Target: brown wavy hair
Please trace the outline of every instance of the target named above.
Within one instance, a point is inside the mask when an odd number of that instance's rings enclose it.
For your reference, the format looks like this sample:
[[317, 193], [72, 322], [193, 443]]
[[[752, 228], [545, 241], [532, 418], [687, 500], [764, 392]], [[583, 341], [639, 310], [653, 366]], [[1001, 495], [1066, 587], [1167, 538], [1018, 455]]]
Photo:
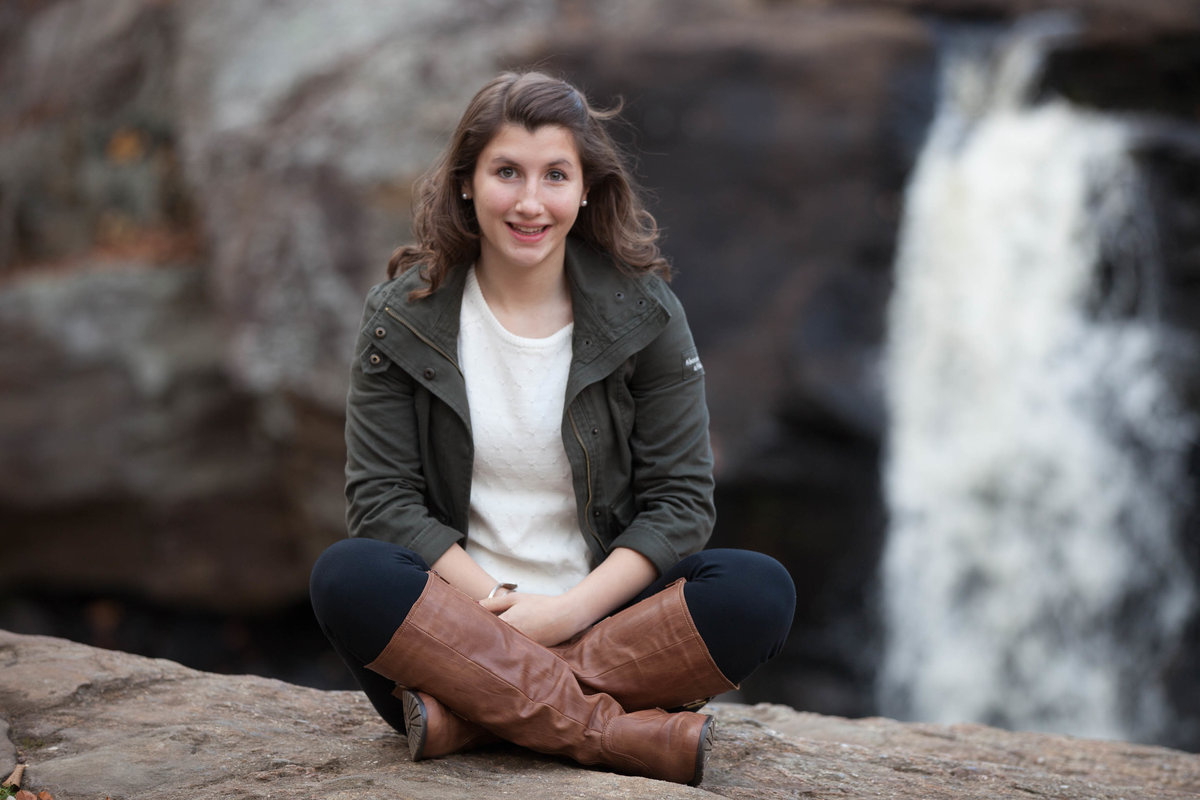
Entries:
[[504, 125], [512, 122], [532, 131], [546, 125], [558, 125], [570, 130], [579, 153], [588, 200], [572, 228], [572, 233], [612, 256], [618, 267], [637, 273], [649, 271], [670, 279], [670, 266], [658, 247], [659, 230], [656, 221], [642, 203], [627, 165], [605, 126], [621, 109], [594, 109], [580, 91], [568, 82], [537, 72], [505, 72], [490, 81], [472, 98], [446, 150], [416, 185], [413, 215], [414, 244], [399, 247], [390, 258], [387, 272], [390, 278], [416, 265], [429, 286], [413, 293], [414, 297], [426, 296], [437, 289], [452, 269], [473, 263], [480, 254], [480, 232], [472, 204], [461, 197], [462, 188], [473, 175], [479, 154]]

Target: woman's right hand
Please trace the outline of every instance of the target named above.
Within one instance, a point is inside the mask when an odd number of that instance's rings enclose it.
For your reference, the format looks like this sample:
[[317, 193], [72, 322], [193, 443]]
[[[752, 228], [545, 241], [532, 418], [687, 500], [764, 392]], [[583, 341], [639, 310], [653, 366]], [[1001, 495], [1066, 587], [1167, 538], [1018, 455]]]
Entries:
[[501, 619], [543, 646], [549, 647], [567, 640], [590, 625], [594, 620], [587, 618], [586, 611], [572, 602], [569, 595], [556, 596], [519, 592], [511, 592], [482, 600], [480, 604]]

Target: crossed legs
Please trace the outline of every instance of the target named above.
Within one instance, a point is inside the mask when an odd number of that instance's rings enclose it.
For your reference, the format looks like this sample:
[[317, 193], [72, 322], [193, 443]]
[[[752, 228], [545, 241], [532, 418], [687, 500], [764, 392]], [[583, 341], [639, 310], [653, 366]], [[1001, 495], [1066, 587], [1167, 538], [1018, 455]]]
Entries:
[[[714, 550], [689, 556], [663, 575], [621, 611], [591, 628], [577, 640], [553, 649], [555, 670], [563, 659], [586, 694], [613, 693], [620, 702], [617, 712], [673, 705], [691, 692], [710, 696], [736, 684], [780, 650], [790, 625], [795, 595], [789, 576], [773, 559], [746, 551]], [[429, 582], [428, 567], [415, 553], [393, 545], [368, 539], [348, 539], [332, 546], [317, 563], [312, 576], [312, 601], [321, 626], [382, 717], [398, 730], [405, 731], [405, 711], [395, 684], [416, 685], [411, 677], [379, 673], [379, 661]], [[662, 639], [651, 641], [638, 631], [673, 631], [669, 652]], [[636, 668], [626, 668], [612, 650], [632, 653]], [[494, 723], [490, 729], [515, 741], [520, 738], [497, 731]], [[451, 700], [432, 694], [453, 707]], [[613, 768], [632, 772], [618, 763]]]

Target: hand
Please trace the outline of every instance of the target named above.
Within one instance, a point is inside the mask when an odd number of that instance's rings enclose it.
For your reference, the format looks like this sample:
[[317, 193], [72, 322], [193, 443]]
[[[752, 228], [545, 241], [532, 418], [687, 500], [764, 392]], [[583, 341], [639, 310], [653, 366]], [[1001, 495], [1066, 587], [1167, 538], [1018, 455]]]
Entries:
[[479, 601], [482, 606], [538, 643], [548, 647], [559, 644], [586, 628], [593, 620], [583, 618], [581, 611], [564, 595], [555, 596], [518, 592], [511, 592], [490, 598]]

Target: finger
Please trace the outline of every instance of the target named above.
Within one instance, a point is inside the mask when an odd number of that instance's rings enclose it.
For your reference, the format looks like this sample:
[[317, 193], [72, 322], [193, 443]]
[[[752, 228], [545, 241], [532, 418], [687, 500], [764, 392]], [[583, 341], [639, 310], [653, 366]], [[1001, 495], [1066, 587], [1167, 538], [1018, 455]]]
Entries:
[[513, 612], [510, 610], [499, 614], [498, 618], [522, 633], [540, 643], [537, 628], [530, 628], [530, 620], [526, 619], [513, 619]]
[[495, 614], [500, 614], [512, 607], [516, 602], [517, 598], [515, 593], [511, 592], [497, 597], [485, 598], [479, 601], [481, 606]]

